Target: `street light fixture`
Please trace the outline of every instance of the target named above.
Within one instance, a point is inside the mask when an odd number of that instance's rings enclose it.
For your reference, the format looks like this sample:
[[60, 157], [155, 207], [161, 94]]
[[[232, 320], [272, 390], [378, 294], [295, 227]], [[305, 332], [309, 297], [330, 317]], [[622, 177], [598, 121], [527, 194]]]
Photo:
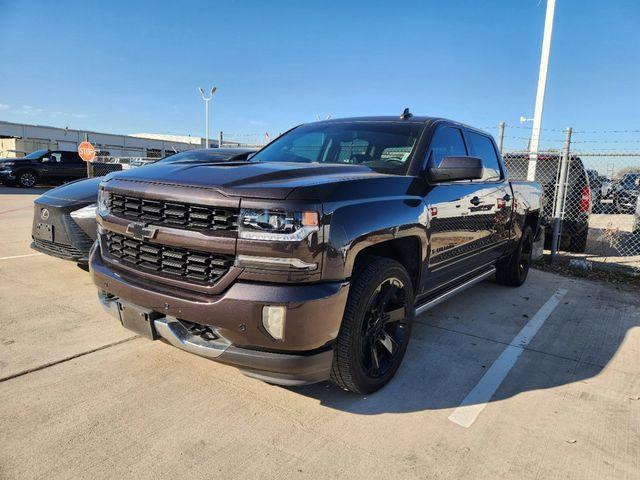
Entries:
[[213, 86], [210, 91], [209, 97], [208, 95], [207, 97], [203, 88], [199, 87], [199, 91], [205, 103], [205, 148], [209, 148], [209, 102], [212, 98], [218, 87]]

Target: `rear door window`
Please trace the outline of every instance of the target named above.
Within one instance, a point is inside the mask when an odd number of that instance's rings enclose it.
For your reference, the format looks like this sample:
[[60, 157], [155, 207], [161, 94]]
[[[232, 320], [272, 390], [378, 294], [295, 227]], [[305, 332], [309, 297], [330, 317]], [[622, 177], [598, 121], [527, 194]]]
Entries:
[[77, 153], [73, 152], [62, 152], [62, 159], [63, 163], [67, 164], [72, 163], [80, 163], [83, 161], [82, 160]]
[[482, 161], [484, 169], [483, 176], [481, 180], [486, 181], [500, 181], [501, 175], [498, 158], [493, 142], [489, 137], [468, 130], [466, 135], [469, 142], [470, 155], [480, 158]]

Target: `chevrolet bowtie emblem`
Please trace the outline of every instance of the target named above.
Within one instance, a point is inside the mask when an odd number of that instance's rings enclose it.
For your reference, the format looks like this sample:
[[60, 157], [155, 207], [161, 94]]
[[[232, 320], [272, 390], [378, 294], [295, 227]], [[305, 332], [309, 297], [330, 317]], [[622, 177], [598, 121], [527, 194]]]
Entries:
[[153, 239], [158, 229], [157, 227], [147, 226], [143, 223], [129, 223], [125, 232], [129, 235], [138, 240]]

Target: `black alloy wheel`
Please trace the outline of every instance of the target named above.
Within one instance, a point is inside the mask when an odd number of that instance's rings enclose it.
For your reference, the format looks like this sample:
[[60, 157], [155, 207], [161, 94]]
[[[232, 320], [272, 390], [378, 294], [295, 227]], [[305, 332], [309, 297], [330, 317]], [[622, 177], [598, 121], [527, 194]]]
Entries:
[[499, 283], [510, 286], [519, 287], [524, 283], [527, 277], [532, 261], [534, 239], [532, 230], [530, 226], [525, 225], [523, 229], [520, 241], [514, 252], [507, 258], [499, 262], [496, 266], [496, 279]]
[[334, 346], [334, 358], [331, 373], [331, 380], [343, 389], [360, 394], [371, 393], [381, 388], [392, 379], [401, 363], [408, 345], [414, 314], [414, 293], [411, 279], [403, 265], [392, 259], [374, 256], [367, 256], [359, 261], [358, 267], [352, 276], [348, 299], [339, 333]]
[[27, 188], [30, 188], [36, 185], [36, 178], [35, 174], [29, 171], [25, 172], [22, 172], [18, 178], [20, 186]]
[[376, 289], [375, 294], [371, 298], [366, 313], [366, 318], [362, 325], [363, 329], [361, 360], [364, 369], [371, 378], [378, 378], [385, 375], [394, 364], [403, 344], [407, 338], [407, 309], [403, 283], [397, 278], [393, 277], [384, 280]]

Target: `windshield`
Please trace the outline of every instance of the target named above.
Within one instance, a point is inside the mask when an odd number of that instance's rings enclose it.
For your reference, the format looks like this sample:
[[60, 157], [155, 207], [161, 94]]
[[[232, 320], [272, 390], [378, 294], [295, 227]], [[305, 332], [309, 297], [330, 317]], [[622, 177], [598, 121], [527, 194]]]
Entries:
[[189, 151], [178, 153], [165, 158], [156, 163], [173, 163], [178, 162], [182, 163], [197, 162], [220, 162], [229, 160], [239, 155], [242, 152], [219, 152], [212, 150], [193, 150]]
[[37, 159], [48, 152], [48, 150], [43, 150], [45, 149], [41, 150], [38, 150], [33, 152], [29, 154], [22, 158], [29, 159]]
[[636, 174], [626, 174], [623, 178], [621, 182], [625, 187], [632, 187], [637, 185], [637, 183], [640, 179], [640, 173]]
[[336, 122], [305, 125], [299, 127], [279, 138], [252, 157], [251, 162], [291, 162], [364, 165], [382, 173], [403, 174], [407, 171], [410, 155], [422, 129], [422, 124], [403, 122]]

